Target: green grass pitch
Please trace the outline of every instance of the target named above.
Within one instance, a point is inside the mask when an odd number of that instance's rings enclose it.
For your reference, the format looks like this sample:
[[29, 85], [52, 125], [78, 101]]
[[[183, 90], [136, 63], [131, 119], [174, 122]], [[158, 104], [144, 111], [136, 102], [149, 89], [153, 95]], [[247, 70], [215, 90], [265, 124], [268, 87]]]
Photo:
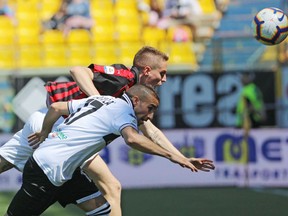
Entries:
[[[122, 202], [123, 216], [192, 216], [196, 215], [207, 216], [278, 216], [287, 215], [288, 192], [288, 188], [279, 188], [261, 189], [229, 187], [230, 188], [189, 188], [167, 189], [143, 189], [123, 190], [122, 195]], [[53, 204], [42, 216], [52, 216], [59, 215], [64, 216], [85, 215], [74, 206], [69, 206], [64, 209], [58, 204]], [[2, 192], [0, 194], [0, 215], [3, 215], [14, 193]]]

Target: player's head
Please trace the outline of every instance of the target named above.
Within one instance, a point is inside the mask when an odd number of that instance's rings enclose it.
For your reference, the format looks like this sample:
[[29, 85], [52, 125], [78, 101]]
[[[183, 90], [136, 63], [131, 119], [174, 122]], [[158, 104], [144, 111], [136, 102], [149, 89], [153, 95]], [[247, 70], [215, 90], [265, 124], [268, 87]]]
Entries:
[[143, 121], [145, 121], [149, 119], [153, 119], [154, 112], [155, 112], [159, 105], [160, 101], [158, 95], [152, 86], [137, 84], [128, 89], [126, 93], [131, 99], [133, 103], [134, 107], [134, 109], [138, 122], [139, 125], [143, 123]]
[[137, 67], [140, 72], [139, 76], [139, 80], [140, 84], [147, 84], [153, 86], [153, 87], [162, 85], [166, 80], [167, 66], [167, 62], [169, 58], [166, 54], [152, 47], [148, 46], [145, 46], [142, 48], [135, 54], [133, 62], [133, 66]]

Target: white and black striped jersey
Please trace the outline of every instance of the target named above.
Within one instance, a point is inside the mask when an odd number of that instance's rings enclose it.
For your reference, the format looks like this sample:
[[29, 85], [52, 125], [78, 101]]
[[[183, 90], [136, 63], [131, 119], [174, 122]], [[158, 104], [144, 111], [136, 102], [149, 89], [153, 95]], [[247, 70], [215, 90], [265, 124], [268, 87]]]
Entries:
[[121, 135], [121, 130], [129, 125], [138, 131], [137, 122], [132, 103], [128, 96], [125, 94], [120, 98], [115, 98], [111, 96], [102, 96], [98, 95], [87, 98], [68, 102], [69, 111], [70, 115], [58, 126], [56, 131], [53, 131], [34, 153], [33, 157], [37, 163], [55, 186], [59, 186], [71, 178], [75, 169], [80, 166], [83, 162], [109, 144], [112, 140]]

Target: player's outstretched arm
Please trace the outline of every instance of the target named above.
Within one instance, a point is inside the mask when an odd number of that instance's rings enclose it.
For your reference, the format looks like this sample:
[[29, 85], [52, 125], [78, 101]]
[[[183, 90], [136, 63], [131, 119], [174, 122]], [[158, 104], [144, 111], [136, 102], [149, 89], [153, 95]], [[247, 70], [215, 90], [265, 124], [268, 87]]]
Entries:
[[182, 156], [180, 156], [169, 151], [165, 149], [158, 145], [155, 145], [151, 140], [144, 136], [137, 133], [137, 132], [134, 128], [130, 127], [124, 127], [126, 128], [122, 129], [121, 133], [127, 145], [142, 152], [159, 156], [164, 157], [175, 163], [179, 164], [181, 166], [189, 169], [193, 172], [197, 172], [198, 170], [190, 161], [190, 160]]
[[51, 131], [53, 126], [58, 119], [63, 115], [69, 115], [68, 104], [68, 102], [56, 102], [52, 104], [51, 104], [42, 124], [42, 130], [39, 132], [34, 133], [28, 136], [28, 141], [30, 146], [34, 149], [36, 149], [48, 136], [48, 135]]
[[93, 72], [88, 68], [87, 67], [75, 66], [70, 69], [70, 75], [71, 75], [73, 79], [84, 93], [89, 96], [94, 95], [99, 95], [99, 93], [95, 87], [93, 81], [92, 83], [93, 77]]
[[149, 138], [155, 143], [159, 145], [165, 149], [176, 154], [180, 156], [184, 156], [183, 155], [169, 140], [160, 129], [159, 129], [149, 120], [143, 122], [143, 124], [139, 126], [139, 128], [145, 136]]
[[[149, 120], [147, 120], [141, 125], [139, 127], [142, 132], [145, 136], [149, 138], [155, 143], [159, 145], [165, 149], [181, 157], [187, 158], [169, 141], [169, 140], [160, 129], [159, 129]], [[190, 162], [199, 170], [208, 172], [215, 169], [215, 167], [212, 160], [211, 160], [204, 158], [189, 158]]]

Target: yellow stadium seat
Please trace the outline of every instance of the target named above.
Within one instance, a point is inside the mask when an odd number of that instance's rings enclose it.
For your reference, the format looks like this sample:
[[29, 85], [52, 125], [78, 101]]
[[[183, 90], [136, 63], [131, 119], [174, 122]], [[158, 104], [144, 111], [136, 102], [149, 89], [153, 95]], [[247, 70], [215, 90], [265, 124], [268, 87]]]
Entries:
[[88, 44], [92, 41], [91, 32], [85, 29], [72, 29], [69, 33], [66, 39], [66, 42], [69, 44]]
[[[137, 8], [135, 9], [136, 8], [122, 7], [116, 7], [114, 11], [115, 15], [115, 16], [118, 20], [118, 18], [135, 18], [140, 16], [140, 14], [138, 12]], [[130, 20], [133, 21], [132, 19]]]
[[39, 12], [40, 19], [44, 21], [49, 19], [59, 10], [61, 3], [61, 1], [59, 0], [52, 0], [54, 1], [48, 0], [42, 0], [41, 2], [41, 6]]
[[112, 12], [114, 8], [113, 1], [107, 0], [93, 0], [91, 1], [90, 2], [90, 7], [91, 13], [92, 15], [97, 12], [96, 11], [100, 12], [104, 17], [105, 15], [105, 13], [110, 13], [111, 10]]
[[115, 17], [115, 25], [132, 25], [142, 27], [142, 20], [141, 20], [139, 15], [138, 14], [134, 15], [130, 15], [132, 14], [129, 15], [120, 17]]
[[90, 9], [91, 15], [95, 21], [96, 22], [96, 26], [99, 22], [101, 23], [105, 22], [106, 19], [106, 23], [112, 21], [114, 18], [114, 7], [112, 1], [94, 0], [92, 1], [90, 1]]
[[9, 28], [14, 28], [14, 25], [12, 19], [6, 16], [0, 16], [0, 25], [2, 29], [7, 29], [7, 28], [11, 29]]
[[166, 38], [166, 32], [165, 30], [154, 27], [153, 27], [148, 26], [143, 28], [142, 36], [142, 40], [145, 44], [149, 44], [153, 45], [154, 44], [158, 45], [159, 42], [165, 40]]
[[118, 45], [117, 43], [109, 42], [106, 43], [104, 42], [100, 43], [98, 43], [94, 44], [93, 49], [94, 51], [93, 60], [92, 62], [96, 64], [103, 65], [110, 65], [115, 63], [119, 63], [119, 57], [118, 59], [119, 54], [118, 47], [117, 49]]
[[17, 67], [20, 68], [36, 68], [41, 67], [43, 66], [42, 57], [42, 49], [40, 46], [34, 45], [35, 46], [28, 45], [30, 46], [21, 46], [17, 48], [18, 54], [17, 63]]
[[12, 8], [15, 8], [17, 3], [17, 0], [10, 0], [8, 1], [7, 2], [8, 6]]
[[0, 70], [3, 69], [14, 69], [16, 65], [15, 62], [15, 57], [16, 51], [15, 47], [11, 45], [9, 46], [2, 46], [1, 44], [0, 49]]
[[74, 66], [80, 65], [85, 66], [87, 66], [92, 63], [93, 59], [93, 54], [94, 54], [91, 46], [89, 45], [80, 45], [82, 46], [75, 45], [71, 45], [73, 46], [69, 46], [69, 52], [68, 57], [69, 65]]
[[56, 44], [54, 45], [43, 45], [43, 60], [44, 66], [49, 67], [64, 67], [69, 65], [67, 58], [68, 57], [67, 46], [63, 44]]
[[275, 46], [267, 46], [266, 45], [265, 50], [262, 55], [260, 59], [261, 62], [265, 62], [274, 61], [276, 60], [278, 55], [279, 55], [279, 47]]
[[215, 4], [215, 1], [213, 0], [198, 0], [199, 3], [203, 11], [203, 13], [208, 14], [209, 14], [213, 13], [217, 11]]
[[13, 30], [7, 30], [3, 31], [3, 29], [0, 29], [0, 45], [13, 45], [15, 42], [15, 31]]
[[203, 16], [201, 17], [203, 24], [214, 28], [217, 27], [219, 24], [219, 22], [222, 17], [222, 13], [216, 8], [215, 1], [213, 0], [198, 0], [202, 9], [203, 12], [205, 16]]
[[36, 25], [33, 23], [40, 23], [40, 11], [38, 5], [39, 4], [29, 4], [25, 5], [24, 3], [19, 5], [19, 3], [17, 3], [17, 6], [15, 12], [15, 17], [17, 21], [17, 25], [20, 26], [27, 26], [27, 24], [30, 20], [31, 25]]
[[115, 2], [115, 8], [116, 12], [118, 10], [132, 10], [137, 11], [137, 1], [133, 0], [118, 0], [116, 1]]
[[112, 1], [94, 0], [92, 1], [90, 1], [90, 7], [91, 15], [95, 22], [95, 25], [96, 27], [100, 25], [109, 25], [107, 26], [113, 25], [113, 24], [115, 20], [114, 7]]
[[101, 25], [98, 25], [93, 28], [92, 29], [92, 40], [94, 43], [103, 42], [113, 42], [115, 39], [115, 30], [114, 25], [110, 25], [105, 24]]
[[65, 42], [63, 32], [59, 30], [45, 30], [41, 35], [41, 42], [44, 44], [64, 44]]
[[0, 32], [0, 45], [13, 45], [15, 41], [15, 31], [14, 26], [11, 19], [7, 17], [3, 16], [0, 16], [0, 27], [1, 25]]
[[17, 0], [16, 5], [15, 11], [16, 17], [18, 14], [25, 13], [29, 13], [29, 10], [31, 14], [33, 13], [37, 13], [39, 11], [41, 4], [40, 6], [41, 1], [33, 0]]
[[142, 42], [121, 42], [123, 43], [119, 43], [119, 50], [120, 48], [119, 55], [119, 59], [121, 63], [128, 66], [132, 66], [134, 57], [137, 51], [138, 51], [142, 48], [143, 44]]
[[115, 16], [113, 10], [105, 10], [104, 14], [102, 8], [98, 8], [100, 9], [95, 10], [91, 13], [92, 17], [93, 18], [95, 22], [95, 26], [97, 27], [99, 25], [105, 25], [103, 24], [109, 25], [113, 24], [115, 20]]
[[141, 26], [137, 25], [128, 24], [128, 23], [126, 24], [116, 24], [115, 28], [116, 34], [116, 40], [121, 41], [129, 41], [133, 42], [140, 41], [141, 37], [140, 38], [141, 32]]
[[15, 0], [18, 6], [25, 7], [26, 5], [30, 6], [33, 5], [37, 5], [43, 0], [38, 1], [40, 0]]
[[32, 27], [30, 28], [17, 28], [16, 31], [17, 36], [16, 41], [18, 45], [24, 45], [33, 44], [35, 45], [40, 43], [40, 34], [39, 29], [36, 29]]
[[189, 42], [171, 42], [169, 46], [169, 64], [173, 65], [188, 65], [192, 67], [197, 67], [198, 65], [195, 53], [193, 49], [193, 43]]

